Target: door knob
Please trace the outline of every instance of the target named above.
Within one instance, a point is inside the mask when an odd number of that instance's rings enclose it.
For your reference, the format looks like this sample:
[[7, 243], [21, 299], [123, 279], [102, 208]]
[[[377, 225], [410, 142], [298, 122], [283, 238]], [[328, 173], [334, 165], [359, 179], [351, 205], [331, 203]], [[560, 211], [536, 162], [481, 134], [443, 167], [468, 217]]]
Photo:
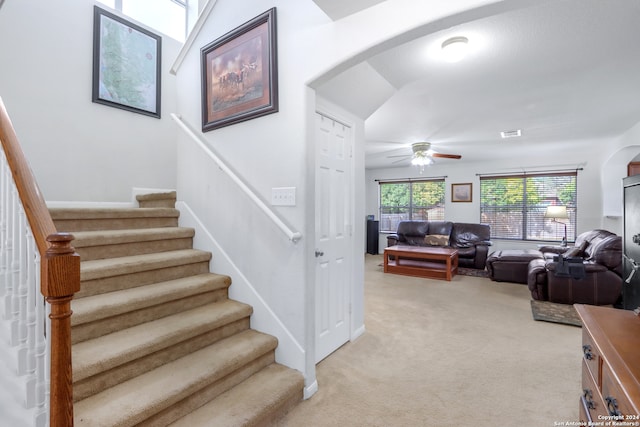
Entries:
[[315, 252], [315, 256], [316, 258], [319, 257], [323, 256], [324, 254], [325, 253], [319, 250], [316, 250]]

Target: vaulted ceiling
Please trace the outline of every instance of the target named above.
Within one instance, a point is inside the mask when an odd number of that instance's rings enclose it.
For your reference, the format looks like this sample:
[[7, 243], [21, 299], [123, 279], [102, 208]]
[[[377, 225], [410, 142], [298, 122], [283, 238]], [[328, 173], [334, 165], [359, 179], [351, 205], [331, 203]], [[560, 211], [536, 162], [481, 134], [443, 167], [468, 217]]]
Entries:
[[[366, 167], [406, 166], [409, 160], [398, 162], [398, 155], [411, 153], [410, 143], [429, 140], [436, 151], [463, 155], [461, 161], [481, 161], [521, 155], [533, 144], [542, 149], [561, 143], [579, 146], [588, 140], [616, 137], [640, 121], [640, 50], [636, 45], [640, 39], [640, 2], [631, 0], [565, 0], [542, 2], [534, 6], [476, 20], [417, 39], [377, 55], [338, 76], [318, 89], [319, 94], [365, 118]], [[314, 0], [333, 19], [339, 19], [367, 7], [375, 7], [381, 0]], [[455, 36], [468, 37], [470, 52], [461, 62], [445, 63], [439, 55], [442, 41]], [[522, 130], [520, 138], [501, 139], [500, 131]], [[439, 159], [438, 162], [454, 162], [458, 160]]]

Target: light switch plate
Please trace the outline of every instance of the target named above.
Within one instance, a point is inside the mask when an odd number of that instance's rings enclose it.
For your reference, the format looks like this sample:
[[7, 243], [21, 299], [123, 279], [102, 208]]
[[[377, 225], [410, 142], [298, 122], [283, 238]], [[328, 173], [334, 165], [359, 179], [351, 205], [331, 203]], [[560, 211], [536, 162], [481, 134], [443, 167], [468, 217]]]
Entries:
[[296, 187], [280, 187], [278, 188], [272, 188], [272, 197], [271, 204], [274, 206], [296, 206]]

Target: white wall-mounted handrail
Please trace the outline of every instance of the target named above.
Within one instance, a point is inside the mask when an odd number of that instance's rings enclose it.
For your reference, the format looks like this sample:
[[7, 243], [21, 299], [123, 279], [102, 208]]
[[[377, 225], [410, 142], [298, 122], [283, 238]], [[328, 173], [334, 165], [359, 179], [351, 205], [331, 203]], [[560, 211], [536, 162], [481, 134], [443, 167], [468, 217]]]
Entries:
[[288, 226], [276, 215], [274, 211], [267, 206], [239, 177], [212, 151], [190, 127], [181, 117], [171, 112], [171, 117], [188, 136], [202, 148], [209, 157], [216, 163], [218, 167], [228, 175], [260, 209], [283, 231], [292, 242], [296, 243], [302, 238], [302, 234], [293, 230]]

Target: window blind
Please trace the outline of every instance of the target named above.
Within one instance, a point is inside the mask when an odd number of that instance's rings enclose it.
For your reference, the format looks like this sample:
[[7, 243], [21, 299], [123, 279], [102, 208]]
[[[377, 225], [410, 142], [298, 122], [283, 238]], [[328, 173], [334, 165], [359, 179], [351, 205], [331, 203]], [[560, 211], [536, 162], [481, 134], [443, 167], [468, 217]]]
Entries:
[[416, 180], [381, 182], [379, 186], [380, 226], [380, 231], [395, 232], [400, 221], [405, 220], [444, 220], [445, 179], [430, 179], [428, 180]]
[[[574, 242], [576, 233], [577, 199], [577, 172], [566, 173], [510, 175], [506, 176], [482, 176], [480, 180], [481, 222], [490, 224], [492, 238], [505, 239], [555, 241], [561, 241], [564, 235], [564, 223], [567, 228], [567, 239]], [[548, 205], [559, 205], [566, 206], [569, 218], [558, 223], [544, 217]]]

